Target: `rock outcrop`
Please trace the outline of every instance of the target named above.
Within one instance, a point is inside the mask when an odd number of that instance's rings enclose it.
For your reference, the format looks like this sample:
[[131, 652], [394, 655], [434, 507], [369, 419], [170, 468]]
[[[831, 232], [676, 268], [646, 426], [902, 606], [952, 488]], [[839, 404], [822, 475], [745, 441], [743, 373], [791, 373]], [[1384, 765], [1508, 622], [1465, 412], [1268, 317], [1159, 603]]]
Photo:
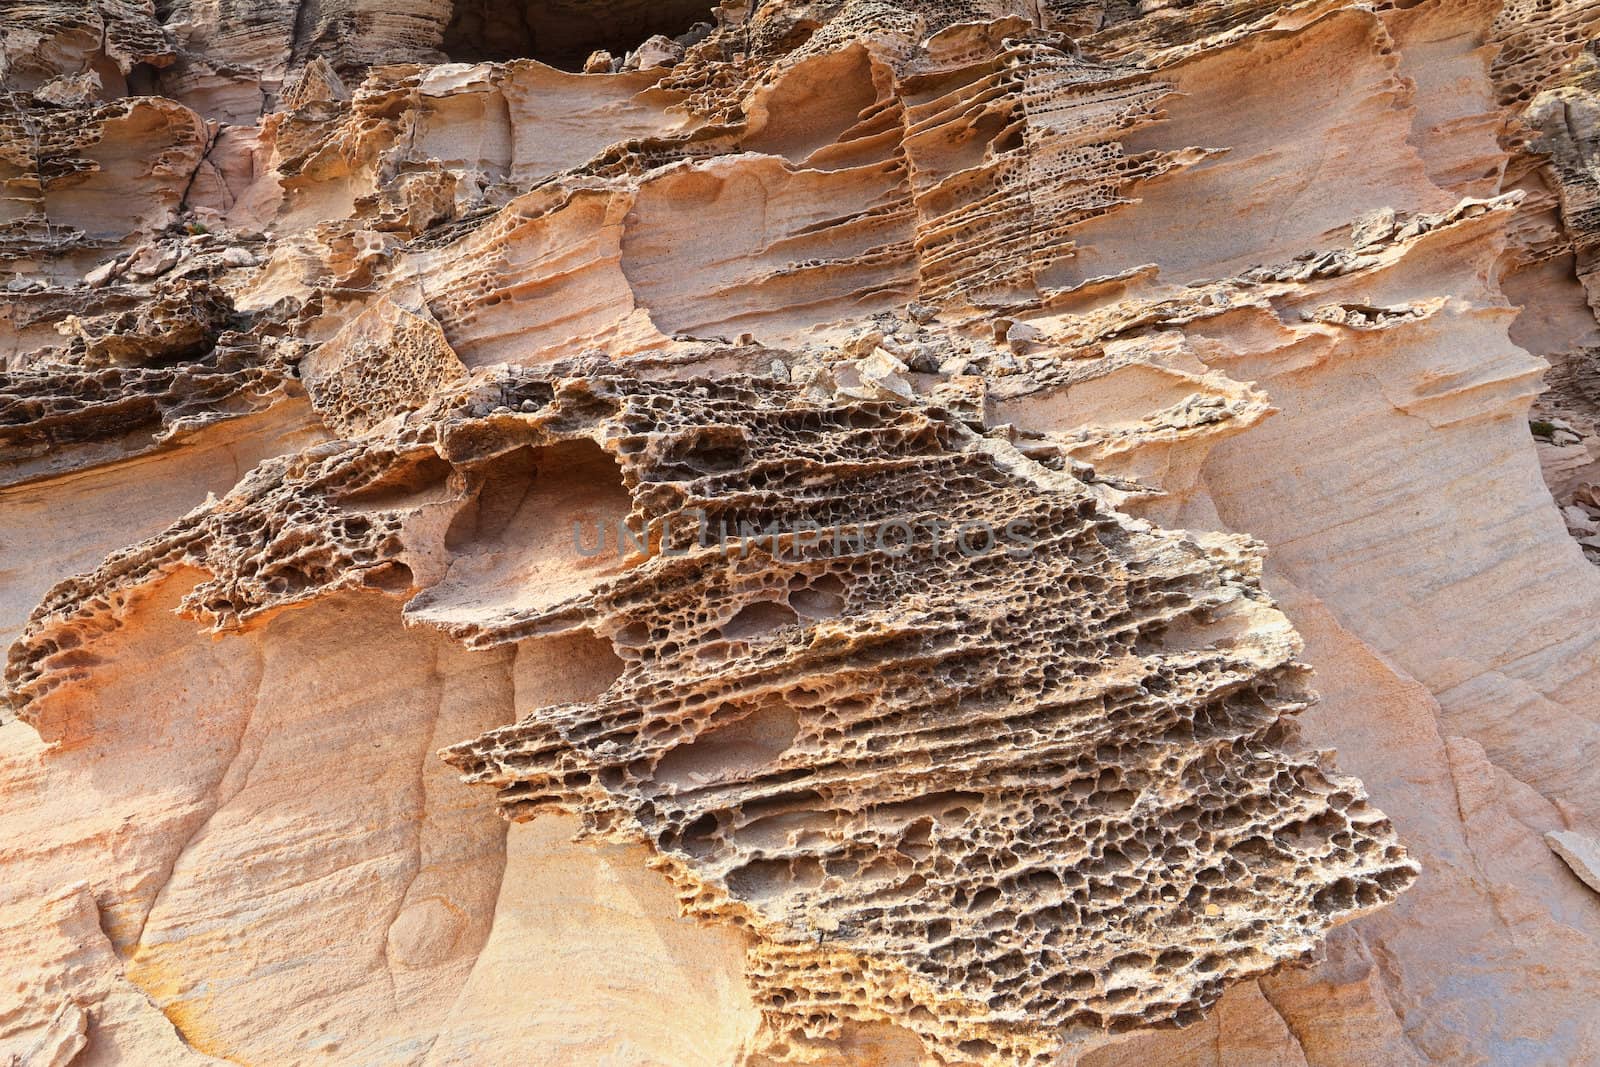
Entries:
[[825, 0], [536, 2], [27, 0], [0, 11], [0, 628], [8, 646], [0, 727], [0, 1063], [1274, 1064], [1582, 1063], [1597, 1060], [1600, 695], [1600, 251], [1600, 5], [1562, 1]]

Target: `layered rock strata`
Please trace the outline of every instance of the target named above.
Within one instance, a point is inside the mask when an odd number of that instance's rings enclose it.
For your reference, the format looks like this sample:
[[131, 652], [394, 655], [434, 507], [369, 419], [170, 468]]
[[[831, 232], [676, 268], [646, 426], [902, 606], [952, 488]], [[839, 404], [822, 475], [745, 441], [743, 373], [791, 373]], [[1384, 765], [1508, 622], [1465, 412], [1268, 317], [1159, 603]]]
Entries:
[[697, 3], [161, 3], [36, 0], [0, 10], [0, 627], [9, 642], [0, 743], [0, 951], [14, 980], [0, 997], [0, 1056], [17, 1062], [1291, 1064], [1586, 1062], [1600, 1055], [1589, 1005], [1596, 990], [1600, 536], [1594, 283], [1598, 9], [1589, 4], [839, 0]]

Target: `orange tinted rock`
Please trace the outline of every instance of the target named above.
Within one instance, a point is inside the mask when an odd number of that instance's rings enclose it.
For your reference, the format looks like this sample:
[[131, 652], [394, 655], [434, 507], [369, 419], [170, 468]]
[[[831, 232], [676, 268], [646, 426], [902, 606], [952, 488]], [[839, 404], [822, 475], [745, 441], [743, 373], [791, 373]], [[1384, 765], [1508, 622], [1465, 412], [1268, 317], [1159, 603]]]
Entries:
[[0, 1061], [99, 1064], [159, 1062], [841, 1064], [1437, 1064], [1596, 1060], [1596, 703], [1600, 700], [1600, 329], [1595, 313], [1600, 8], [1585, 0], [1402, 4], [975, 0], [191, 3], [32, 1], [7, 10], [0, 53], [0, 628], [9, 643], [0, 741]]

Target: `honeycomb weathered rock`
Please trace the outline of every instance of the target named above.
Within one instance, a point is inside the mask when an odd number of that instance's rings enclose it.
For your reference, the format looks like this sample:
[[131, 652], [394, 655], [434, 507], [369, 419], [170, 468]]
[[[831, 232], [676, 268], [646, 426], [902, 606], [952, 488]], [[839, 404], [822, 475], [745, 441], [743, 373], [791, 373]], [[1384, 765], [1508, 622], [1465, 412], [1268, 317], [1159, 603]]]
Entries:
[[1600, 452], [1595, 395], [1596, 8], [1588, 1], [805, 0], [559, 3], [26, 0], [0, 9], [0, 624], [9, 645], [0, 744], [0, 956], [18, 980], [0, 995], [0, 1057], [32, 1062], [448, 1062], [1284, 1064], [1593, 1061], [1600, 899], [1590, 888], [1600, 666]]

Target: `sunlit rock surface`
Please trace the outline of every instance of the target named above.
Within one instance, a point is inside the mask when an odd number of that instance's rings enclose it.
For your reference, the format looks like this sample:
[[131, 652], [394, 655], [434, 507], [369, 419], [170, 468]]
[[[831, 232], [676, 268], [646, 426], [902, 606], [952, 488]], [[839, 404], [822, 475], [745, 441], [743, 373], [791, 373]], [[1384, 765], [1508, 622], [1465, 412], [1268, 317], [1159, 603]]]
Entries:
[[0, 4], [0, 623], [8, 647], [0, 742], [0, 1063], [1180, 1065], [1573, 1064], [1600, 1060], [1600, 719], [1600, 51], [1600, 7], [1589, 3], [1024, 0], [187, 2], [32, 0]]

